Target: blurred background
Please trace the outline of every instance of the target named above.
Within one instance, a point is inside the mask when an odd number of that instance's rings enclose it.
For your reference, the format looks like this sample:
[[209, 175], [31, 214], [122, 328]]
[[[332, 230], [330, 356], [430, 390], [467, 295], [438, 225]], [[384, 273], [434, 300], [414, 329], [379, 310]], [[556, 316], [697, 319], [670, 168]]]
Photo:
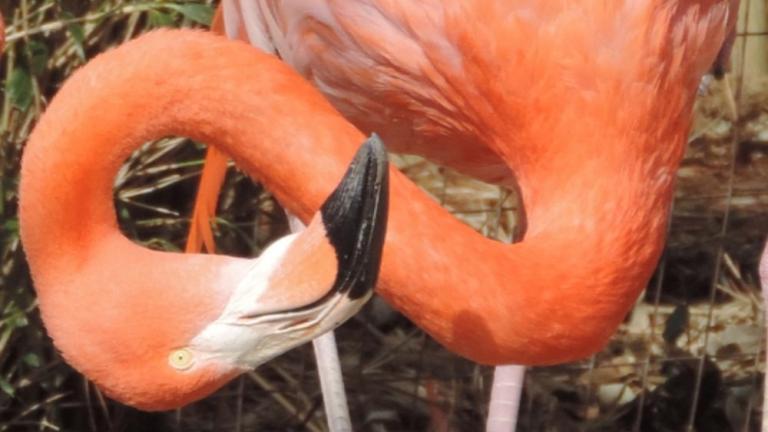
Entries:
[[[768, 0], [743, 0], [730, 74], [711, 83], [700, 95], [688, 149], [678, 180], [667, 248], [651, 283], [606, 349], [583, 362], [528, 370], [518, 431], [757, 431], [761, 417], [764, 346], [762, 305], [756, 275], [757, 260], [768, 229]], [[208, 27], [215, 2], [80, 0], [0, 0], [0, 10], [5, 18], [6, 47], [0, 65], [2, 100], [0, 110], [0, 415], [0, 431], [322, 431], [326, 429], [311, 346], [303, 346], [238, 379], [213, 396], [178, 411], [147, 414], [113, 403], [60, 359], [42, 327], [19, 238], [16, 211], [19, 161], [27, 136], [52, 96], [70, 73], [96, 54], [152, 29], [162, 27]], [[357, 316], [339, 329], [338, 338], [354, 424], [362, 431], [482, 430], [493, 371], [450, 354], [378, 299], [373, 301]], [[156, 249], [180, 251], [184, 244], [205, 146], [179, 137], [148, 143], [128, 159], [115, 180], [115, 204], [123, 231], [137, 242]], [[509, 241], [516, 223], [516, 197], [502, 188], [481, 183], [416, 157], [393, 156], [398, 167], [458, 217], [487, 236]], [[219, 204], [216, 234], [220, 252], [254, 257], [273, 239], [288, 232], [285, 215], [270, 193], [233, 168], [229, 172]]]

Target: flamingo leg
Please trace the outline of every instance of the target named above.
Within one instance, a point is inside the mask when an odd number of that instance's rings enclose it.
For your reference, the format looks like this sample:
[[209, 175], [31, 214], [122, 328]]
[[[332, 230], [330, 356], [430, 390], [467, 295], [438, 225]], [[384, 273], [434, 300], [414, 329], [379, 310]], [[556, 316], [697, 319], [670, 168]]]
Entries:
[[[764, 315], [768, 309], [768, 241], [767, 241], [761, 257], [759, 268], [760, 281], [762, 289], [764, 308]], [[768, 373], [765, 374], [764, 389], [762, 427], [762, 432], [768, 432], [768, 397], [766, 397], [765, 392], [768, 387]], [[766, 364], [768, 364], [768, 349], [766, 352]], [[768, 328], [765, 335], [768, 337]]]
[[335, 333], [330, 331], [314, 339], [313, 345], [321, 387], [329, 431], [334, 432], [345, 432], [352, 431], [351, 423], [346, 396], [340, 362], [336, 345]]
[[208, 148], [191, 219], [190, 220], [190, 228], [185, 249], [186, 253], [199, 253], [203, 248], [209, 253], [215, 253], [215, 244], [211, 225], [211, 221], [215, 215], [219, 193], [226, 175], [228, 158], [224, 153], [214, 147]]
[[[352, 428], [338, 353], [336, 344], [335, 333], [330, 331], [314, 339], [313, 345], [328, 426], [329, 432], [351, 432]], [[306, 226], [295, 216], [287, 214], [289, 226], [292, 233], [301, 232]]]
[[513, 432], [516, 428], [521, 396], [524, 383], [525, 370], [525, 366], [519, 365], [500, 365], [495, 368], [490, 400], [489, 405], [489, 413], [486, 422], [486, 432]]

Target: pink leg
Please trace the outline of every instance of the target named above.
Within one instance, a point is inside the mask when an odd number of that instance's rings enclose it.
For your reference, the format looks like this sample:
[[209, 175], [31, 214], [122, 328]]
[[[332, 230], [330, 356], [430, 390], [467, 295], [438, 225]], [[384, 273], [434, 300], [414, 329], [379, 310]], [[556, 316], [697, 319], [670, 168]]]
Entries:
[[525, 367], [521, 365], [502, 365], [495, 368], [489, 408], [489, 413], [486, 424], [486, 432], [513, 432], [516, 428], [517, 419], [520, 403], [521, 395], [524, 383]]
[[[767, 241], [762, 255], [759, 268], [760, 279], [762, 287], [764, 307], [764, 314], [768, 309], [768, 243]], [[764, 432], [768, 432], [768, 398], [765, 394], [765, 389], [768, 389], [768, 373], [765, 374], [766, 379], [764, 383], [764, 394], [763, 409], [762, 430]], [[767, 360], [767, 364], [768, 364], [768, 357]]]
[[330, 331], [313, 340], [313, 344], [324, 404], [328, 425], [328, 430], [332, 432], [341, 432], [352, 431], [351, 422], [347, 402], [340, 362], [336, 345], [334, 332]]

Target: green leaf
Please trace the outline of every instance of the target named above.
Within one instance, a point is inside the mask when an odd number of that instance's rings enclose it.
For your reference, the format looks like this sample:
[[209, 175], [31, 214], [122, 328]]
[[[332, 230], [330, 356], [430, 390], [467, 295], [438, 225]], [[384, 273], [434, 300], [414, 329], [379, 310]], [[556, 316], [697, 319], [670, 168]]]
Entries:
[[28, 319], [23, 311], [18, 311], [9, 318], [7, 322], [10, 328], [17, 328], [26, 327], [29, 323]]
[[48, 46], [41, 42], [34, 40], [30, 40], [26, 45], [26, 54], [31, 74], [36, 76], [41, 74], [45, 70], [49, 56]]
[[15, 393], [15, 390], [11, 383], [10, 383], [2, 377], [0, 377], [0, 390], [1, 390], [8, 395], [12, 397], [14, 397]]
[[209, 26], [212, 20], [214, 12], [212, 7], [204, 4], [188, 3], [182, 4], [167, 4], [165, 6], [181, 13], [185, 17], [190, 20], [204, 25]]
[[123, 205], [123, 207], [119, 209], [118, 213], [120, 220], [124, 220], [127, 221], [131, 219], [131, 215], [129, 210], [125, 207]]
[[3, 224], [3, 230], [12, 235], [16, 235], [18, 234], [19, 226], [18, 219], [16, 218], [8, 218]]
[[[3, 315], [8, 315], [18, 310], [18, 308], [15, 302], [13, 301], [9, 301], [3, 309]], [[1, 321], [0, 324], [2, 323]]]
[[32, 101], [33, 88], [32, 87], [32, 79], [27, 71], [17, 66], [11, 73], [6, 83], [6, 90], [9, 95], [11, 103], [19, 109], [23, 111], [28, 109]]
[[[69, 34], [72, 38], [75, 46], [76, 52], [82, 61], [86, 60], [84, 44], [85, 38], [85, 32], [82, 26], [78, 23], [74, 22], [70, 22], [67, 26], [67, 30]], [[67, 12], [62, 12], [62, 18], [69, 20], [73, 19], [74, 17], [71, 13]]]
[[148, 13], [149, 22], [151, 26], [156, 28], [161, 27], [173, 27], [175, 23], [173, 15], [155, 10], [150, 10]]
[[36, 354], [32, 353], [26, 353], [28, 354], [24, 355], [22, 359], [24, 363], [25, 363], [30, 366], [35, 368], [40, 367], [41, 362], [39, 358]]

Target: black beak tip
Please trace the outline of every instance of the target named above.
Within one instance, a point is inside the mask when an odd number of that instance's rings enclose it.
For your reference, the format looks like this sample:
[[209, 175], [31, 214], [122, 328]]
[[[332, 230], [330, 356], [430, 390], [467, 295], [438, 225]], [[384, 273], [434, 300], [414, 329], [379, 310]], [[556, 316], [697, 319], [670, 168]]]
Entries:
[[334, 291], [346, 293], [350, 299], [355, 300], [367, 296], [373, 289], [378, 277], [386, 229], [388, 210], [388, 159], [385, 147], [380, 138], [374, 134], [362, 144], [341, 181], [322, 206], [320, 210], [329, 241], [335, 249], [339, 266]]

